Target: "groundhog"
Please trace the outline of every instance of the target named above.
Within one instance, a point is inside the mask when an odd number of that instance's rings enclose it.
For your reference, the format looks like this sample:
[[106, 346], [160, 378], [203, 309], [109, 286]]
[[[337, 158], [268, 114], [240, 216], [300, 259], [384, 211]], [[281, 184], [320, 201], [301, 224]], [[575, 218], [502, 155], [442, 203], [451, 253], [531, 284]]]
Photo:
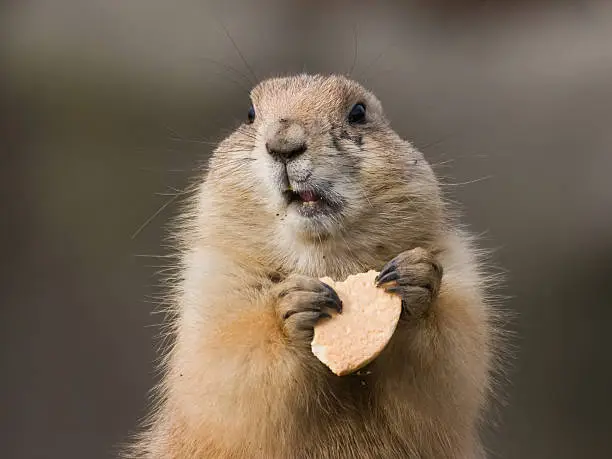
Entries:
[[[217, 146], [185, 207], [174, 238], [179, 254], [177, 274], [171, 284], [171, 319], [167, 325], [172, 342], [163, 356], [163, 375], [148, 422], [125, 457], [170, 459], [209, 458], [321, 459], [394, 458], [470, 459], [484, 457], [478, 430], [492, 392], [493, 372], [498, 353], [496, 325], [479, 254], [442, 195], [440, 184], [423, 154], [391, 129], [378, 98], [359, 84], [343, 76], [301, 75], [264, 80], [251, 90], [251, 107], [243, 124]], [[372, 269], [380, 272], [377, 285], [402, 297], [402, 315], [391, 341], [374, 361], [354, 375], [336, 376], [311, 353], [314, 324], [340, 306], [336, 291], [318, 279], [325, 276], [338, 280]]]

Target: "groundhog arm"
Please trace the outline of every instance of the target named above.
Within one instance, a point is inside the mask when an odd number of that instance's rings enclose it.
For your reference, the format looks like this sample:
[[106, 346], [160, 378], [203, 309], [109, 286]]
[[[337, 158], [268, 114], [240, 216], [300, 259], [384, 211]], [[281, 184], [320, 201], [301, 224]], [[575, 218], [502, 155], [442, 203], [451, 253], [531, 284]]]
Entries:
[[[218, 275], [210, 271], [206, 277], [197, 272], [197, 279], [188, 279], [190, 296], [184, 298], [178, 325], [178, 338], [169, 360], [168, 373], [164, 383], [167, 388], [166, 419], [172, 430], [182, 432], [180, 442], [189, 443], [188, 438], [198, 438], [197, 443], [211, 449], [230, 449], [238, 455], [260, 449], [268, 452], [282, 449], [285, 441], [290, 441], [294, 434], [290, 422], [302, 409], [306, 412], [313, 385], [325, 384], [325, 367], [311, 354], [309, 346], [314, 324], [318, 318], [339, 307], [337, 295], [326, 285], [315, 279], [293, 275], [275, 284], [263, 273], [249, 272], [235, 265]], [[193, 295], [195, 285], [199, 285], [200, 295]]]
[[[378, 371], [385, 372], [384, 387], [381, 396], [390, 419], [403, 420], [400, 430], [408, 429], [426, 438], [431, 431], [443, 439], [446, 435], [450, 445], [463, 438], [468, 444], [476, 436], [474, 422], [483, 406], [488, 393], [491, 349], [491, 333], [489, 311], [483, 299], [482, 282], [476, 272], [476, 265], [468, 254], [437, 258], [426, 250], [416, 249], [404, 253], [384, 267], [379, 278], [384, 286], [402, 295], [406, 309], [390, 345], [377, 361]], [[441, 444], [432, 438], [430, 444]], [[465, 444], [467, 451], [473, 446]]]

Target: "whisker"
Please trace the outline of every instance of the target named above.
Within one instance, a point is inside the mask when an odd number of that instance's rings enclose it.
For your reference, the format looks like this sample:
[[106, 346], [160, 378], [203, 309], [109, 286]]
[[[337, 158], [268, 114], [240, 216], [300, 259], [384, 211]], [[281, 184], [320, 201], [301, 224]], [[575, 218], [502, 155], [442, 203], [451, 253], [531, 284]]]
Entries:
[[434, 141], [420, 145], [415, 145], [418, 149], [422, 151], [426, 149], [427, 148], [438, 145], [450, 139], [457, 134], [455, 133], [457, 132], [452, 132], [442, 136], [442, 137]]
[[156, 196], [166, 196], [166, 197], [170, 196], [174, 196], [177, 194], [175, 193], [166, 193], [158, 192], [153, 194]]
[[205, 144], [203, 145], [213, 146], [217, 144], [216, 142], [209, 141], [197, 139], [193, 139], [174, 137], [170, 137], [171, 142], [172, 141], [188, 143]]
[[369, 80], [371, 74], [365, 73], [378, 63], [385, 53], [390, 49], [395, 46], [392, 42], [382, 51], [367, 65], [366, 65], [360, 73], [362, 77], [364, 83]]
[[447, 160], [435, 163], [429, 163], [433, 170], [434, 169], [441, 167], [454, 162], [456, 160], [454, 159], [451, 159]]
[[[243, 78], [247, 83], [252, 84], [252, 82], [247, 75], [242, 72], [234, 67], [230, 65], [207, 57], [203, 57], [200, 59], [210, 62], [219, 66], [223, 68], [229, 72], [233, 72], [237, 76]], [[242, 88], [248, 91], [248, 88]]]
[[357, 31], [357, 27], [354, 23], [353, 30], [353, 36], [354, 48], [353, 61], [348, 73], [348, 75], [350, 78], [356, 66], [357, 61], [358, 49]]
[[220, 76], [227, 79], [236, 85], [240, 90], [240, 91], [248, 96], [250, 93], [251, 82], [250, 84], [249, 82], [249, 86], [245, 86], [243, 82], [242, 82], [232, 75], [228, 73], [222, 73], [218, 71], [214, 71], [215, 76]]
[[131, 239], [133, 240], [159, 215], [170, 205], [175, 202], [175, 201], [186, 192], [182, 192], [175, 195], [167, 201], [151, 216], [131, 235]]
[[463, 182], [451, 183], [445, 183], [443, 182], [439, 185], [444, 186], [460, 186], [467, 185], [480, 182], [486, 180], [493, 178], [493, 175], [489, 175], [487, 176], [472, 180]]
[[226, 26], [220, 21], [221, 26], [225, 32], [226, 35], [231, 42], [234, 48], [244, 64], [253, 77], [254, 78], [253, 85], [255, 85], [258, 80], [257, 76], [248, 62], [234, 40]]

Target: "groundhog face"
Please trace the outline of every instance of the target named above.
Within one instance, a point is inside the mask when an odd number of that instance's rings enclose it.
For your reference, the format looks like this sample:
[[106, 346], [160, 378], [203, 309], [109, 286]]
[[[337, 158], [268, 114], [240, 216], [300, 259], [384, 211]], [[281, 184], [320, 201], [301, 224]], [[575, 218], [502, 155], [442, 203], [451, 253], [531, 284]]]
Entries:
[[283, 216], [278, 221], [294, 234], [299, 233], [317, 238], [349, 230], [361, 219], [373, 214], [406, 219], [405, 205], [418, 190], [411, 183], [411, 169], [427, 167], [421, 154], [404, 141], [392, 130], [384, 116], [379, 100], [360, 85], [344, 77], [299, 75], [291, 77], [264, 80], [251, 91], [252, 104], [245, 122], [234, 134], [233, 144], [249, 145], [249, 151], [241, 148], [239, 154], [248, 155], [250, 172], [255, 179], [253, 184], [261, 198], [260, 202], [267, 210]]

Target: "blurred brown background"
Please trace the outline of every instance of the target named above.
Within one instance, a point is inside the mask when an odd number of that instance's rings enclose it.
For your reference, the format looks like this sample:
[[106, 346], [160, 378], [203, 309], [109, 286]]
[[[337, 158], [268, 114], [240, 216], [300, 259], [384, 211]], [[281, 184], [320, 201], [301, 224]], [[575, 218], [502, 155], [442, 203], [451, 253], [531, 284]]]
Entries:
[[206, 157], [212, 148], [205, 142], [218, 140], [247, 115], [247, 70], [222, 27], [226, 27], [258, 77], [301, 71], [351, 73], [379, 95], [396, 130], [422, 148], [446, 184], [447, 191], [464, 206], [465, 218], [475, 232], [485, 232], [483, 244], [498, 249], [494, 260], [508, 271], [506, 308], [517, 311], [520, 349], [498, 428], [486, 435], [492, 458], [612, 458], [611, 272], [612, 253], [612, 1], [459, 1], [329, 2], [316, 1], [204, 2], [72, 0], [13, 0], [0, 6], [0, 231], [2, 247], [0, 270], [0, 457], [20, 459], [51, 458], [109, 458], [145, 412], [147, 392], [153, 383], [157, 317], [151, 313], [159, 260], [137, 256], [163, 254], [163, 227], [177, 207], [169, 205], [133, 239], [131, 235], [185, 184], [196, 162]]

